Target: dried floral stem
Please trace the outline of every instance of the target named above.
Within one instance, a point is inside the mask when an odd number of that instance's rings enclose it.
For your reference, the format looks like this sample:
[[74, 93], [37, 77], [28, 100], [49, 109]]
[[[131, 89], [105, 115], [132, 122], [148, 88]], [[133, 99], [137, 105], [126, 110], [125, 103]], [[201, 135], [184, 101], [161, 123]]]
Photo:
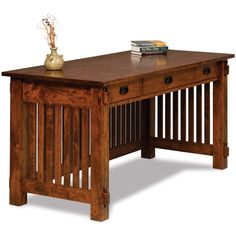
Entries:
[[48, 43], [50, 47], [50, 48], [54, 48], [56, 47], [55, 42], [56, 33], [55, 32], [54, 22], [52, 21], [50, 22], [47, 18], [43, 18], [45, 19], [42, 19], [42, 22], [46, 31], [47, 35]]

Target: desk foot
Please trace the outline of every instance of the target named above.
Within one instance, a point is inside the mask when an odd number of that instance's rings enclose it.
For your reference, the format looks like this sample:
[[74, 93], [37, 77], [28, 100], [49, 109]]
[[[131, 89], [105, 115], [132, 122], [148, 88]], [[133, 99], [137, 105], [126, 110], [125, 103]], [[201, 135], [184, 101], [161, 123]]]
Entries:
[[141, 152], [141, 156], [142, 158], [151, 159], [155, 158], [155, 148], [151, 148], [153, 149], [142, 149]]
[[10, 205], [21, 206], [27, 204], [27, 193], [23, 193], [18, 191], [14, 189], [15, 190], [10, 190], [10, 194], [9, 203]]
[[105, 206], [102, 204], [96, 203], [92, 203], [91, 205], [91, 209], [90, 218], [91, 220], [102, 221], [107, 220], [109, 217], [109, 205]]
[[213, 157], [213, 168], [216, 169], [220, 169], [222, 170], [227, 168], [228, 160], [227, 156], [226, 158], [222, 158], [220, 159], [216, 157]]

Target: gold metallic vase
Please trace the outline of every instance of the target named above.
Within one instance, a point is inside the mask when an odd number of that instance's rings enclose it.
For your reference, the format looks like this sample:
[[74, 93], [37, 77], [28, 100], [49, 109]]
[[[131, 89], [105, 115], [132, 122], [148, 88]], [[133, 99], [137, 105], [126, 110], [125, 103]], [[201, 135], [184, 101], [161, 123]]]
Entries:
[[53, 71], [57, 70], [61, 70], [64, 64], [64, 62], [63, 55], [58, 55], [57, 50], [57, 48], [51, 48], [51, 53], [49, 54], [47, 54], [46, 59], [44, 64], [47, 69], [49, 70], [53, 70]]

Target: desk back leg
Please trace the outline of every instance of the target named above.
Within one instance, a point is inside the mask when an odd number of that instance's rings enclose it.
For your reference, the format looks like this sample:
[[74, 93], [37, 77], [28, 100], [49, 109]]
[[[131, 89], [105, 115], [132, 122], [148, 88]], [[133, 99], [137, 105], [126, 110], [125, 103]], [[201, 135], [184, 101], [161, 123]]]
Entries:
[[214, 96], [213, 100], [214, 102], [213, 113], [214, 111], [213, 118], [213, 168], [219, 169], [223, 169], [227, 168], [228, 145], [227, 140], [227, 74], [225, 70], [227, 66], [227, 62], [221, 62], [219, 65], [220, 72], [220, 76], [219, 80], [215, 81], [214, 84]]
[[152, 98], [143, 100], [142, 103], [141, 108], [142, 120], [141, 118], [142, 124], [141, 122], [142, 130], [142, 142], [141, 157], [144, 158], [150, 159], [155, 157], [155, 148], [152, 146], [151, 141], [151, 137], [155, 137], [155, 97]]

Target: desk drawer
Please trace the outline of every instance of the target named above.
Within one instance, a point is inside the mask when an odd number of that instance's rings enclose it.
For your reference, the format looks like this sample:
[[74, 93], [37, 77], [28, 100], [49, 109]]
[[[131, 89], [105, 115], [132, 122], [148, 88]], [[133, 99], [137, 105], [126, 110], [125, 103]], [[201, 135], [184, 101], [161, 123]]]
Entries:
[[213, 63], [215, 64], [206, 64], [199, 67], [195, 68], [194, 73], [194, 81], [200, 81], [209, 79], [218, 77], [219, 75], [219, 71], [217, 65], [217, 64]]
[[121, 101], [137, 97], [142, 95], [142, 84], [141, 80], [135, 80], [135, 81], [123, 83], [121, 83], [109, 86], [108, 91], [109, 91], [110, 103], [112, 103]]
[[186, 69], [173, 72], [166, 74], [151, 77], [143, 79], [143, 93], [144, 95], [153, 93], [158, 92], [159, 92], [176, 88], [192, 83], [194, 78], [194, 73], [193, 68], [189, 69]]

